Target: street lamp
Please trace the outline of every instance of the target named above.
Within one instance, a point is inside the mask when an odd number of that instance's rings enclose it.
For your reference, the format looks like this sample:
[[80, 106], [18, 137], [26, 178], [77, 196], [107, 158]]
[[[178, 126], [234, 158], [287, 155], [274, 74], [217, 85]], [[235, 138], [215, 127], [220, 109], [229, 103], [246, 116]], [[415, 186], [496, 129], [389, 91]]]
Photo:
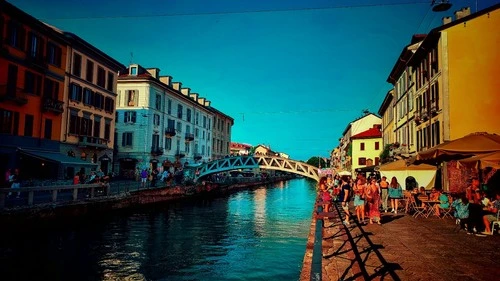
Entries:
[[449, 1], [450, 0], [433, 0], [431, 4], [432, 7], [433, 5], [432, 10], [435, 12], [441, 12], [446, 11], [450, 9], [452, 5]]

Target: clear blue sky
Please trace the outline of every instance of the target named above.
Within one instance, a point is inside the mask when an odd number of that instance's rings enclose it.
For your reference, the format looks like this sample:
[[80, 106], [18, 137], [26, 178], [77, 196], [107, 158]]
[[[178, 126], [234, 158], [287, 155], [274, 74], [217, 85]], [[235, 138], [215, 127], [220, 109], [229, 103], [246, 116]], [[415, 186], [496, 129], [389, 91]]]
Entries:
[[[441, 18], [469, 5], [475, 11], [476, 1], [451, 1], [454, 5], [450, 11], [436, 14], [430, 10], [430, 1], [408, 0], [241, 0], [88, 0], [84, 1], [66, 0], [9, 0], [15, 5], [35, 17], [64, 30], [73, 32], [124, 64], [137, 63], [145, 67], [159, 67], [162, 75], [171, 75], [177, 81], [211, 101], [214, 107], [234, 118], [232, 141], [254, 144], [269, 144], [273, 150], [288, 153], [293, 159], [306, 160], [313, 156], [326, 157], [331, 149], [338, 145], [338, 139], [350, 121], [361, 116], [363, 108], [376, 113], [387, 91], [391, 88], [386, 79], [401, 51], [415, 33], [425, 33], [440, 24]], [[500, 1], [480, 0], [477, 4], [479, 11]]]

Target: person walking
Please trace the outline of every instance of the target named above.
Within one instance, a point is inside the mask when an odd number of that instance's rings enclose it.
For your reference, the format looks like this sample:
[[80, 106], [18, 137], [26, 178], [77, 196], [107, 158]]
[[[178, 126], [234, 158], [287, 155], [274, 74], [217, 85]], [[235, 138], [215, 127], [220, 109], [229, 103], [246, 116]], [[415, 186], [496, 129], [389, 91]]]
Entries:
[[372, 224], [375, 222], [380, 225], [381, 224], [380, 220], [381, 216], [379, 208], [380, 204], [380, 193], [379, 188], [376, 181], [376, 178], [372, 177], [370, 182], [367, 194], [366, 195], [366, 200], [368, 201], [369, 215], [369, 223]]
[[349, 181], [348, 177], [343, 176], [342, 179], [342, 186], [340, 194], [340, 200], [342, 208], [345, 213], [345, 219], [342, 224], [349, 226], [350, 225], [349, 218], [350, 217], [348, 205], [350, 200], [349, 195], [351, 187], [348, 182]]
[[354, 198], [354, 204], [357, 218], [359, 223], [364, 225], [365, 223], [365, 199], [364, 201], [365, 195], [365, 183], [363, 178], [358, 178], [357, 183], [353, 186]]
[[397, 214], [397, 212], [399, 201], [402, 197], [402, 188], [400, 184], [398, 182], [396, 177], [392, 177], [391, 182], [389, 186], [388, 193], [391, 201], [391, 205], [392, 211], [390, 211], [396, 214]]
[[383, 176], [379, 184], [380, 185], [381, 193], [381, 200], [382, 210], [385, 212], [389, 211], [388, 210], [388, 189], [389, 183], [387, 182], [387, 178], [384, 176]]

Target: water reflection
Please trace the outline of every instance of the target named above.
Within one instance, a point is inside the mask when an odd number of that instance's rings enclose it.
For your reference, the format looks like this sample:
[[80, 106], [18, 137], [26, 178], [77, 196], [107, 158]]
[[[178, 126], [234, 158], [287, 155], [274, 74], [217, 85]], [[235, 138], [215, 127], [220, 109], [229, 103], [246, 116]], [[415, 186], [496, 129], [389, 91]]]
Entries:
[[[0, 268], [3, 273], [2, 280], [215, 280], [298, 280], [311, 218], [312, 204], [315, 195], [314, 184], [302, 179], [288, 182], [272, 187], [263, 187], [248, 191], [243, 191], [221, 198], [206, 199], [193, 202], [180, 202], [117, 214], [107, 215], [80, 220], [73, 223], [60, 223], [50, 227], [46, 225], [29, 231], [3, 231], [0, 237]], [[24, 265], [29, 265], [31, 270], [24, 270]]]

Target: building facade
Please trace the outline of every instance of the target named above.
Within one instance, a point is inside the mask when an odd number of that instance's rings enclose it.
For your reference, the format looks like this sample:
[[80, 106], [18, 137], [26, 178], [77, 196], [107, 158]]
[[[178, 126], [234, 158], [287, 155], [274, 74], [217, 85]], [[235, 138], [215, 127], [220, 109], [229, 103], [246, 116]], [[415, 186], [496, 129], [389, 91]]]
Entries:
[[[121, 175], [127, 177], [137, 168], [155, 168], [163, 166], [167, 163], [176, 163], [189, 164], [197, 162], [206, 162], [216, 158], [212, 146], [215, 136], [220, 140], [230, 140], [231, 127], [219, 120], [221, 116], [227, 116], [212, 107], [210, 102], [193, 92], [188, 88], [183, 88], [181, 82], [173, 82], [171, 76], [160, 76], [160, 70], [156, 68], [146, 69], [137, 64], [133, 64], [124, 73], [119, 74], [118, 81], [117, 121], [116, 134], [118, 141], [115, 148], [117, 154], [115, 164]], [[217, 157], [229, 155], [229, 142], [222, 153], [222, 145], [217, 148]], [[215, 143], [220, 145], [221, 141]], [[217, 115], [219, 119], [215, 119]]]
[[230, 147], [231, 155], [236, 156], [245, 156], [249, 155], [250, 151], [250, 150], [252, 147], [251, 145], [242, 143], [232, 142], [231, 141]]
[[65, 171], [90, 166], [87, 162], [61, 154], [60, 137], [65, 131], [63, 120], [67, 112], [64, 100], [66, 88], [66, 79], [65, 74], [68, 64], [68, 42], [65, 36], [51, 27], [39, 21], [12, 5], [4, 1], [0, 1], [0, 120], [1, 127], [0, 148], [0, 166], [3, 172], [7, 169], [20, 169], [21, 178], [27, 179], [51, 179], [72, 177]]
[[377, 124], [371, 128], [354, 135], [351, 137], [352, 149], [352, 164], [350, 172], [354, 176], [356, 169], [375, 165], [379, 165], [380, 155], [383, 148], [382, 145], [382, 138], [381, 125]]
[[394, 124], [394, 89], [390, 89], [392, 90], [388, 91], [377, 113], [382, 117], [382, 146], [384, 149], [386, 145], [391, 145], [395, 143]]
[[213, 125], [212, 154], [212, 160], [223, 158], [230, 155], [231, 131], [234, 124], [234, 119], [231, 117], [210, 106], [207, 107], [212, 111], [214, 115], [213, 120]]
[[[100, 169], [106, 174], [112, 171], [114, 142], [115, 118], [116, 90], [118, 72], [124, 70], [125, 66], [76, 35], [68, 32], [63, 32], [68, 43], [67, 47], [68, 51], [64, 97], [64, 114], [62, 120], [62, 130], [60, 136], [62, 153], [79, 158], [84, 161], [94, 164], [96, 169]], [[72, 170], [67, 173], [72, 174]]]

